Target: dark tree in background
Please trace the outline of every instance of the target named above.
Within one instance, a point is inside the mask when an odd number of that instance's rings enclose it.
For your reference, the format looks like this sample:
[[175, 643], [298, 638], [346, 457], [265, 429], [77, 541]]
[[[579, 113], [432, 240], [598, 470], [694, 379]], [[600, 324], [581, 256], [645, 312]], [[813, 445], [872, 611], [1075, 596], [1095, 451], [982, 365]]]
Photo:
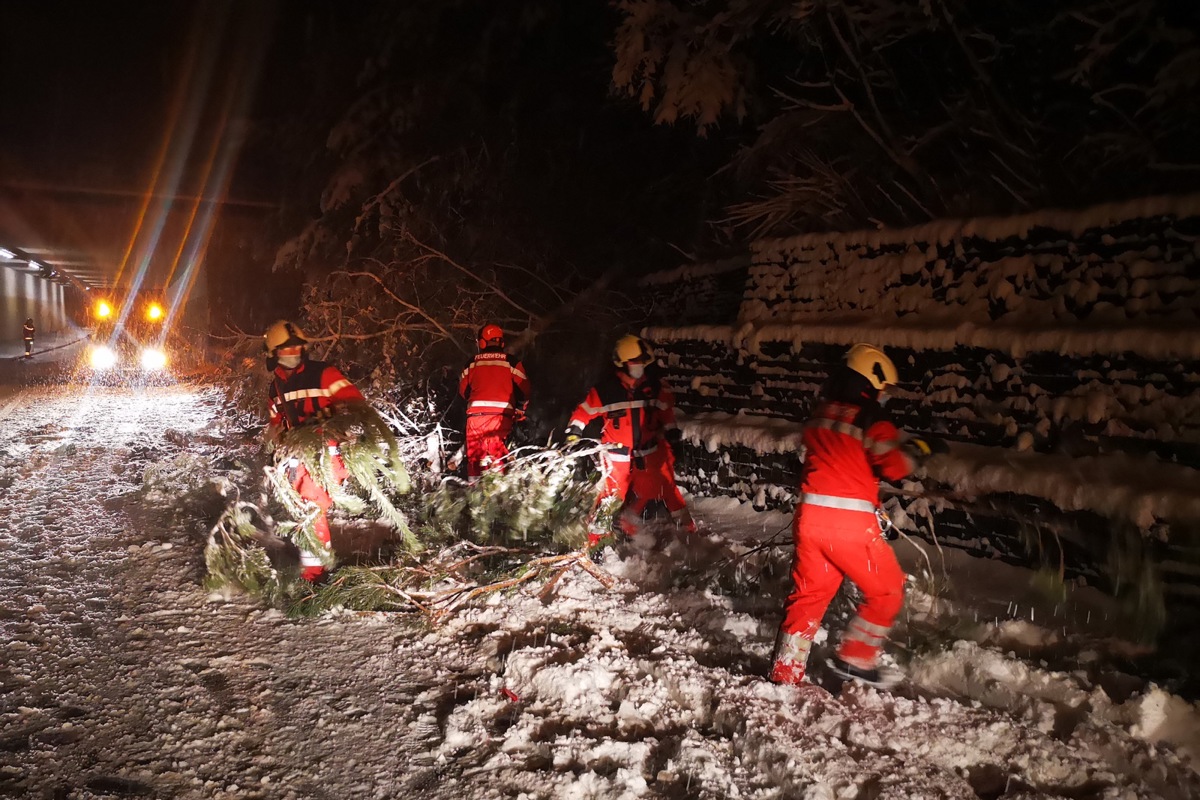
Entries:
[[532, 368], [561, 378], [555, 357], [594, 352], [643, 321], [632, 279], [646, 271], [740, 252], [757, 236], [914, 223], [937, 217], [1005, 213], [1194, 189], [1200, 176], [1197, 3], [1162, 0], [1006, 0], [984, 4], [955, 0], [623, 0], [616, 2], [426, 0], [404, 3], [283, 5], [238, 182], [275, 188], [278, 208], [247, 260], [274, 267], [249, 296], [224, 305], [245, 330], [264, 326], [284, 297], [336, 354], [383, 383], [455, 370], [473, 348], [473, 329], [492, 320], [514, 333]]
[[502, 324], [522, 347], [551, 329], [550, 346], [581, 338], [605, 347], [616, 334], [641, 324], [638, 307], [621, 294], [633, 274], [678, 263], [680, 247], [702, 234], [705, 177], [728, 157], [730, 146], [655, 126], [637, 108], [612, 97], [610, 39], [618, 18], [606, 4], [533, 0], [511, 3], [436, 0], [429, 2], [354, 4], [352, 9], [319, 6], [281, 21], [276, 56], [264, 80], [257, 133], [246, 153], [244, 179], [281, 185], [279, 214], [265, 233], [263, 247], [277, 247], [269, 280], [282, 295], [294, 288], [312, 334], [330, 338], [338, 354], [386, 383], [460, 366], [474, 350], [474, 332], [484, 320]]
[[754, 131], [723, 173], [727, 212], [714, 220], [716, 241], [732, 243], [763, 234], [908, 224], [936, 217], [1004, 213], [1055, 205], [1070, 206], [1196, 187], [1200, 173], [1200, 43], [1200, 4], [1183, 0], [1005, 0], [983, 3], [960, 0], [621, 0], [613, 83], [662, 123], [691, 123], [702, 136], [730, 125]]

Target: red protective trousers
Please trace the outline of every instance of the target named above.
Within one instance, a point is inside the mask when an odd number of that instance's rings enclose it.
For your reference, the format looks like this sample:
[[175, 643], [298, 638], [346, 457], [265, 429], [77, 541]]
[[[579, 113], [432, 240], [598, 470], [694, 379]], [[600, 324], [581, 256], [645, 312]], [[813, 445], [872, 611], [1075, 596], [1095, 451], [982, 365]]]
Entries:
[[470, 414], [466, 420], [466, 454], [468, 477], [481, 476], [487, 467], [498, 462], [509, 453], [506, 442], [513, 426], [513, 417], [503, 414]]
[[[313, 478], [304, 464], [300, 463], [295, 469], [292, 482], [292, 486], [303, 499], [317, 505], [319, 511], [314, 521], [314, 530], [317, 538], [328, 549], [331, 545], [331, 533], [326, 513], [333, 503], [332, 498], [319, 482]], [[318, 579], [324, 572], [325, 568], [318, 556], [301, 549], [301, 578], [311, 581]], [[334, 479], [340, 486], [348, 476], [348, 471], [339, 453], [331, 453], [331, 472]]]
[[[641, 468], [625, 456], [615, 456], [605, 453], [602, 457], [604, 480], [597, 498], [597, 510], [614, 496], [624, 503], [622, 516], [628, 518], [639, 518], [651, 502], [662, 501], [669, 512], [676, 512], [686, 508], [686, 503], [675, 482], [673, 453], [665, 443], [660, 443], [656, 449], [643, 457]], [[593, 530], [589, 535], [589, 542], [594, 545], [607, 531]], [[631, 492], [633, 497], [628, 499]]]
[[787, 601], [782, 629], [785, 634], [796, 634], [810, 641], [815, 637], [828, 605], [837, 592], [844, 577], [854, 582], [865, 597], [843, 636], [837, 655], [848, 663], [868, 669], [874, 667], [889, 631], [902, 606], [905, 577], [888, 542], [882, 538], [877, 519], [873, 513], [806, 505], [798, 507], [793, 527], [795, 555], [792, 573], [794, 588]]

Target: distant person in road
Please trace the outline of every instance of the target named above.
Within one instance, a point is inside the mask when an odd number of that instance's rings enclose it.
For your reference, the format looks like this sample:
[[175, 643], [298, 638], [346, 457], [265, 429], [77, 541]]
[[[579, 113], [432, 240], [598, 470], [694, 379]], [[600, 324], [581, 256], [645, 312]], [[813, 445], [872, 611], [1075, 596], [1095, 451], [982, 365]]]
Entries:
[[662, 501], [676, 525], [691, 533], [697, 529], [675, 480], [673, 452], [668, 440], [678, 440], [679, 432], [674, 413], [674, 396], [658, 374], [651, 347], [638, 336], [628, 335], [617, 341], [612, 356], [613, 368], [589, 392], [572, 414], [567, 431], [567, 442], [578, 441], [593, 420], [604, 420], [599, 440], [608, 447], [601, 453], [604, 482], [597, 498], [589, 532], [589, 545], [595, 547], [612, 535], [612, 518], [621, 510], [619, 525], [627, 534], [636, 531], [645, 510], [651, 502]]
[[531, 387], [521, 361], [505, 352], [504, 330], [494, 324], [484, 324], [478, 334], [479, 352], [461, 374], [458, 392], [466, 402], [465, 447], [468, 477], [475, 478], [501, 461], [508, 453], [507, 440], [516, 421], [524, 418], [530, 395]]
[[[356, 401], [365, 402], [364, 397], [339, 369], [328, 363], [309, 359], [306, 347], [308, 340], [298, 326], [288, 321], [280, 320], [270, 326], [265, 335], [266, 364], [272, 378], [268, 392], [271, 430], [274, 435], [303, 426], [318, 424], [337, 405]], [[311, 474], [308, 466], [296, 459], [288, 467], [288, 475], [293, 487], [302, 498], [315, 504], [320, 509], [314, 524], [316, 536], [326, 549], [331, 548], [331, 534], [326, 513], [333, 502], [327, 491]], [[326, 570], [320, 557], [301, 548], [301, 577], [309, 581], [318, 581]], [[339, 452], [339, 442], [330, 440], [328, 444], [332, 477], [341, 485], [350, 475]]]
[[34, 323], [32, 318], [27, 318], [24, 323], [23, 328], [23, 337], [25, 350], [24, 355], [25, 358], [32, 358], [32, 350], [34, 341], [35, 329]]
[[892, 361], [876, 346], [856, 343], [822, 388], [819, 405], [804, 427], [802, 437], [804, 460], [800, 487], [801, 497], [793, 523], [794, 546], [793, 589], [787, 600], [769, 679], [779, 684], [800, 684], [804, 678], [809, 652], [829, 603], [846, 577], [856, 584], [865, 598], [847, 627], [829, 667], [841, 678], [883, 687], [892, 685], [902, 677], [897, 671], [880, 671], [879, 662], [881, 651], [903, 602], [905, 577], [883, 532], [878, 498], [880, 477], [895, 481], [910, 474], [920, 459], [946, 448], [942, 441], [911, 437], [902, 443], [900, 433], [883, 408], [881, 398], [899, 377]]

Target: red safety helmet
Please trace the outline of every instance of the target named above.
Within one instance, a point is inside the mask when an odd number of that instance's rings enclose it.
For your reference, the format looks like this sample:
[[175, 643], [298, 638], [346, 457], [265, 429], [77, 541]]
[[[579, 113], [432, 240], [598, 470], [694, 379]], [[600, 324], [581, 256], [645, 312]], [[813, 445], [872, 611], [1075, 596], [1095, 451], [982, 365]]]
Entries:
[[478, 334], [478, 345], [481, 350], [490, 347], [499, 347], [503, 348], [505, 344], [504, 337], [504, 333], [501, 327], [497, 325], [488, 323], [481, 327]]

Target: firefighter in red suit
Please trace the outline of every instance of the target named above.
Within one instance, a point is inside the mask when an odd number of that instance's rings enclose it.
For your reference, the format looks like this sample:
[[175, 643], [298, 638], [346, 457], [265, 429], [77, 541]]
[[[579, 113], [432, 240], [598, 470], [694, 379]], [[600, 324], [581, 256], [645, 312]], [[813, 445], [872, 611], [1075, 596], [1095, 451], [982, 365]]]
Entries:
[[599, 442], [608, 447], [602, 452], [603, 483], [597, 501], [589, 536], [589, 546], [595, 546], [612, 533], [609, 522], [617, 509], [624, 505], [621, 523], [626, 532], [632, 532], [647, 506], [654, 501], [663, 502], [676, 524], [692, 533], [696, 527], [675, 481], [673, 452], [667, 440], [678, 438], [673, 394], [657, 376], [646, 374], [654, 359], [651, 348], [638, 336], [627, 335], [616, 343], [612, 357], [614, 369], [593, 387], [572, 414], [567, 431], [567, 442], [577, 441], [592, 420], [604, 420]]
[[515, 420], [524, 416], [531, 388], [522, 363], [505, 352], [504, 333], [498, 325], [486, 324], [480, 330], [478, 336], [479, 352], [461, 374], [458, 393], [466, 400], [465, 446], [468, 476], [472, 478], [482, 475], [485, 469], [499, 462], [508, 454], [507, 441]]
[[[328, 416], [336, 405], [355, 401], [364, 402], [364, 397], [340, 370], [328, 363], [308, 359], [305, 345], [309, 342], [301, 330], [291, 322], [280, 320], [270, 326], [265, 335], [265, 344], [268, 354], [267, 365], [272, 375], [269, 391], [271, 429], [274, 435], [302, 426], [316, 424]], [[310, 473], [305, 464], [298, 462], [289, 467], [288, 473], [293, 487], [302, 498], [315, 504], [319, 510], [314, 525], [317, 538], [328, 549], [332, 543], [326, 512], [332, 504], [331, 496]], [[315, 581], [321, 578], [325, 569], [320, 558], [315, 554], [301, 549], [301, 576], [306, 580]], [[335, 441], [329, 441], [332, 477], [340, 484], [346, 480], [348, 473]]]
[[911, 474], [918, 459], [946, 447], [939, 440], [910, 438], [904, 442], [880, 403], [882, 393], [898, 379], [895, 365], [882, 351], [872, 345], [856, 344], [823, 387], [819, 405], [802, 430], [804, 461], [800, 488], [801, 496], [793, 524], [794, 545], [793, 588], [786, 604], [770, 677], [776, 683], [799, 684], [803, 680], [809, 651], [828, 606], [845, 577], [856, 583], [864, 599], [843, 635], [838, 650], [829, 663], [833, 672], [842, 678], [879, 686], [892, 684], [901, 677], [894, 671], [880, 671], [879, 657], [891, 627], [902, 606], [905, 577], [882, 531], [878, 514], [879, 479], [897, 480]]

